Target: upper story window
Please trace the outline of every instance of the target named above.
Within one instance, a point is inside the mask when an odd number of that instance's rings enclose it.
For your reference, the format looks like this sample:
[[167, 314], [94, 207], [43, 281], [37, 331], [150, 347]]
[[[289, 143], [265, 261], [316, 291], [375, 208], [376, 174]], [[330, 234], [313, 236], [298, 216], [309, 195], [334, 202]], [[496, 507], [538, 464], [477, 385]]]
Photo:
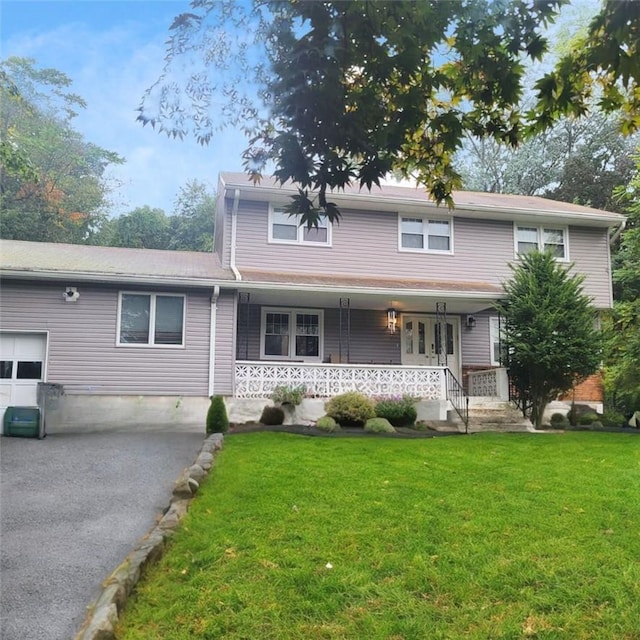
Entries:
[[319, 310], [276, 308], [263, 308], [261, 323], [261, 358], [266, 359], [298, 360], [303, 361], [320, 361], [323, 353], [323, 312]]
[[185, 297], [181, 295], [170, 295], [150, 293], [120, 293], [119, 301], [118, 336], [117, 345], [122, 346], [143, 346], [184, 347], [184, 319]]
[[452, 221], [447, 219], [414, 218], [400, 217], [399, 250], [452, 253]]
[[317, 228], [314, 227], [310, 229], [304, 225], [300, 225], [297, 216], [291, 216], [285, 212], [283, 208], [274, 207], [270, 207], [269, 216], [269, 242], [280, 243], [305, 244], [320, 246], [329, 246], [331, 243], [331, 224], [325, 216], [321, 216]]
[[535, 250], [544, 251], [551, 251], [554, 256], [559, 260], [568, 260], [567, 237], [567, 232], [566, 228], [561, 228], [541, 226], [534, 226], [516, 225], [515, 229], [516, 247], [516, 255], [523, 255]]

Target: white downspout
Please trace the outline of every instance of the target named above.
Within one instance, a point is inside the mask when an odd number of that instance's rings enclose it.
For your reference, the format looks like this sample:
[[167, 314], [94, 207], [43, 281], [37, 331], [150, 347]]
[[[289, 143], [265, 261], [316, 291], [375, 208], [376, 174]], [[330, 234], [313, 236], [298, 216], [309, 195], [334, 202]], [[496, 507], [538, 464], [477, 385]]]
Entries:
[[231, 244], [230, 263], [230, 267], [234, 274], [236, 280], [239, 282], [242, 278], [240, 273], [236, 266], [236, 251], [237, 229], [237, 216], [240, 194], [240, 189], [235, 189], [234, 194], [234, 199], [232, 208], [231, 231]]
[[614, 244], [626, 227], [626, 223], [627, 221], [628, 220], [624, 219], [616, 231], [611, 237], [609, 241], [610, 246], [613, 246]]
[[211, 300], [209, 341], [210, 339], [209, 356], [208, 387], [208, 397], [211, 397], [214, 393], [215, 362], [216, 346], [216, 332], [217, 310], [217, 302], [220, 292], [220, 288], [217, 284], [214, 288]]

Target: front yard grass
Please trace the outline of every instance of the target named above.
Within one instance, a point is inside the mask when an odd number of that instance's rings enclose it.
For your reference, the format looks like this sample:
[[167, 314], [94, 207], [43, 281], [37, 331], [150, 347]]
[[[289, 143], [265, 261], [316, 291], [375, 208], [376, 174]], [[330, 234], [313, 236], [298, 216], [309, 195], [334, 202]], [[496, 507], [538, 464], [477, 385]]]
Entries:
[[398, 640], [532, 638], [640, 640], [640, 438], [629, 434], [569, 433], [560, 435], [492, 434], [419, 440], [344, 438], [315, 438], [279, 433], [251, 433], [227, 437], [221, 454], [161, 562], [150, 570], [128, 605], [118, 629], [118, 639], [368, 639]]

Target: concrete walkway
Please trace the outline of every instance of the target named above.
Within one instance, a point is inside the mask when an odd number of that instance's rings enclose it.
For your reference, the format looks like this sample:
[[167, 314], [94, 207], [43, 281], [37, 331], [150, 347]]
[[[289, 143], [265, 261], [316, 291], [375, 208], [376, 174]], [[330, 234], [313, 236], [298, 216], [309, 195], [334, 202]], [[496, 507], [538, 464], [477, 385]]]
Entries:
[[146, 534], [170, 502], [173, 484], [184, 468], [193, 463], [205, 436], [204, 429], [151, 429], [142, 427], [118, 431], [88, 431], [84, 433], [52, 433], [43, 440], [1, 437], [0, 442], [0, 559], [1, 563], [0, 636], [3, 640], [68, 640], [74, 636], [85, 617], [87, 606], [99, 595], [101, 583], [131, 551], [139, 539]]

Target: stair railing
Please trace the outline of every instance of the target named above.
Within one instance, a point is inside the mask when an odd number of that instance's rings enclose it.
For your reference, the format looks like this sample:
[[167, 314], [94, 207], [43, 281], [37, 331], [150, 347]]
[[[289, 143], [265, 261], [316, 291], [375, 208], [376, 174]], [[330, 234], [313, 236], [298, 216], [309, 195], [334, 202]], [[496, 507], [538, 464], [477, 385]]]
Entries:
[[462, 386], [450, 369], [445, 368], [446, 398], [450, 402], [454, 409], [465, 425], [465, 433], [468, 433], [469, 413], [469, 399]]

